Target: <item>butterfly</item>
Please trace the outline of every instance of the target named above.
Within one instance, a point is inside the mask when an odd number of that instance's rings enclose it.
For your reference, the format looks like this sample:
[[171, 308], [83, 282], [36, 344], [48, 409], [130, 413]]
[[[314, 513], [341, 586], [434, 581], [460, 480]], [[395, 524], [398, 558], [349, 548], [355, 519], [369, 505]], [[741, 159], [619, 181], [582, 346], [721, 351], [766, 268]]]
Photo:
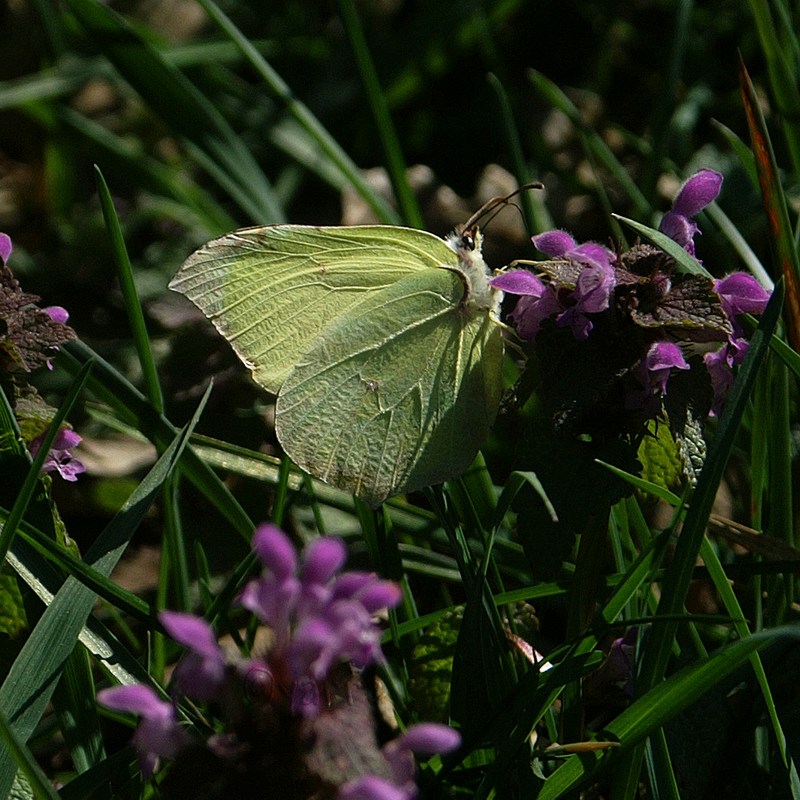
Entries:
[[275, 426], [279, 442], [292, 461], [313, 476], [376, 506], [389, 497], [446, 481], [465, 472], [486, 439], [497, 413], [502, 391], [503, 338], [498, 316], [502, 293], [490, 286], [491, 273], [481, 254], [482, 235], [477, 223], [487, 212], [508, 201], [509, 197], [492, 199], [465, 224], [443, 239], [425, 231], [393, 226], [313, 227], [294, 224], [244, 228], [209, 242], [188, 258], [168, 286], [193, 301], [228, 341], [262, 388], [277, 396]]

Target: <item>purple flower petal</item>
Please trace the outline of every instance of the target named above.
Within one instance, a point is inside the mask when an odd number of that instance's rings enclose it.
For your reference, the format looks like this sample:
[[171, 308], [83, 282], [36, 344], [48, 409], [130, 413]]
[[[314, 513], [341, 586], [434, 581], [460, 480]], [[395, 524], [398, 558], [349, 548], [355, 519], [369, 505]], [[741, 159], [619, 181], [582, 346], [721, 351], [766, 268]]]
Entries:
[[723, 176], [714, 170], [703, 168], [686, 180], [680, 189], [673, 203], [672, 211], [686, 217], [693, 217], [718, 197], [723, 181]]
[[59, 324], [66, 324], [69, 318], [69, 313], [63, 307], [57, 306], [50, 306], [48, 307], [42, 308], [42, 311], [48, 315], [53, 321]]
[[741, 272], [735, 272], [720, 280], [715, 281], [714, 288], [721, 299], [725, 310], [729, 317], [743, 313], [762, 314], [771, 296], [751, 275]]
[[525, 296], [520, 298], [510, 316], [515, 322], [518, 335], [524, 339], [533, 339], [539, 331], [542, 323], [564, 310], [553, 287], [547, 286], [541, 297]]
[[669, 376], [672, 369], [690, 369], [679, 346], [671, 342], [654, 342], [650, 347], [644, 361], [644, 367], [648, 374], [648, 385], [653, 390], [657, 390], [665, 394]]
[[575, 248], [577, 244], [573, 237], [565, 231], [561, 230], [551, 230], [532, 237], [532, 242], [536, 248], [547, 255], [555, 257], [565, 256], [571, 250]]
[[375, 574], [357, 571], [346, 572], [337, 577], [333, 587], [331, 598], [332, 601], [343, 599], [350, 599], [353, 597], [366, 586], [372, 583], [375, 579]]
[[301, 588], [299, 580], [292, 575], [280, 581], [275, 580], [274, 575], [267, 575], [250, 581], [244, 588], [239, 598], [239, 603], [272, 627], [279, 647], [285, 643], [289, 635], [289, 621], [296, 608]]
[[265, 567], [271, 571], [278, 580], [294, 575], [297, 568], [296, 551], [288, 537], [276, 526], [272, 524], [263, 524], [256, 529], [253, 539], [253, 547]]
[[202, 619], [190, 614], [170, 611], [162, 611], [157, 616], [171, 637], [188, 649], [207, 657], [217, 657], [221, 652], [212, 629], [210, 625]]
[[695, 256], [694, 236], [699, 232], [698, 225], [690, 218], [698, 213], [718, 196], [723, 178], [719, 173], [709, 169], [702, 169], [689, 178], [680, 189], [673, 203], [672, 210], [664, 215], [659, 226], [659, 231], [670, 237], [691, 255]]
[[314, 540], [307, 545], [304, 551], [304, 562], [301, 571], [301, 579], [304, 584], [314, 583], [325, 584], [338, 572], [345, 562], [347, 553], [344, 542], [336, 536], [325, 536]]
[[679, 346], [672, 342], [661, 341], [656, 342], [651, 345], [645, 358], [645, 365], [648, 371], [653, 372], [674, 368], [683, 369], [690, 369]]
[[421, 723], [408, 728], [406, 732], [397, 740], [398, 746], [406, 748], [419, 755], [427, 756], [446, 753], [454, 750], [461, 744], [461, 737], [459, 733], [449, 726], [435, 723]]
[[376, 580], [357, 593], [357, 599], [369, 614], [374, 614], [384, 609], [396, 607], [402, 601], [402, 591], [399, 585], [390, 581], [384, 581]]
[[704, 355], [704, 362], [709, 373], [714, 394], [712, 409], [712, 415], [718, 416], [721, 412], [734, 381], [733, 367], [741, 363], [749, 347], [749, 343], [746, 339], [739, 337], [733, 337], [718, 350]]
[[189, 649], [190, 653], [183, 658], [176, 669], [176, 682], [182, 692], [198, 700], [210, 700], [216, 698], [225, 681], [226, 673], [226, 658], [218, 645], [211, 626], [202, 619], [186, 613], [164, 611], [159, 614], [159, 619], [169, 634], [178, 642]]
[[[69, 451], [82, 441], [82, 437], [70, 429], [62, 427], [57, 434], [53, 444], [42, 466], [42, 472], [58, 472], [63, 479], [72, 482], [77, 481], [77, 476], [85, 471], [85, 466]], [[29, 450], [34, 457], [42, 444], [45, 434], [41, 434], [29, 444]]]
[[493, 287], [509, 293], [518, 295], [540, 297], [546, 289], [546, 287], [542, 280], [527, 270], [514, 270], [498, 275], [489, 281]]
[[663, 233], [677, 243], [693, 256], [695, 255], [694, 237], [699, 231], [699, 227], [694, 221], [683, 215], [670, 211], [663, 217], [659, 226], [659, 231]]
[[0, 233], [0, 259], [4, 265], [7, 263], [13, 249], [11, 238], [6, 233]]
[[412, 753], [425, 756], [449, 752], [457, 748], [461, 742], [460, 734], [448, 726], [435, 723], [422, 723], [410, 727], [402, 736], [388, 743], [383, 747], [382, 752], [390, 766], [396, 782], [400, 784], [413, 784], [415, 765]]
[[141, 684], [132, 684], [100, 690], [97, 695], [98, 702], [110, 709], [139, 715], [149, 719], [168, 719], [174, 717], [174, 709], [171, 703], [161, 699], [151, 687]]
[[226, 676], [226, 664], [221, 652], [215, 657], [205, 657], [195, 651], [191, 651], [182, 658], [175, 670], [175, 678], [176, 684], [182, 693], [196, 700], [204, 701], [217, 699], [225, 682]]

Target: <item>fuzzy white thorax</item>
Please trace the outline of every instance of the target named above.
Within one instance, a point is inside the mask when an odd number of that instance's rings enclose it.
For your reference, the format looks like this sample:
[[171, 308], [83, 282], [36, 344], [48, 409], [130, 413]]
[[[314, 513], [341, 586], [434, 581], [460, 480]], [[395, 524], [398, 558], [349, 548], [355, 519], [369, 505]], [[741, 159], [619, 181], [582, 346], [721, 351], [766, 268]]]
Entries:
[[465, 303], [472, 309], [491, 312], [496, 318], [498, 314], [503, 295], [501, 291], [494, 288], [488, 283], [492, 273], [482, 256], [482, 234], [479, 227], [475, 226], [469, 229], [457, 229], [448, 235], [445, 240], [448, 245], [457, 255], [459, 259], [459, 270], [466, 278], [469, 293]]

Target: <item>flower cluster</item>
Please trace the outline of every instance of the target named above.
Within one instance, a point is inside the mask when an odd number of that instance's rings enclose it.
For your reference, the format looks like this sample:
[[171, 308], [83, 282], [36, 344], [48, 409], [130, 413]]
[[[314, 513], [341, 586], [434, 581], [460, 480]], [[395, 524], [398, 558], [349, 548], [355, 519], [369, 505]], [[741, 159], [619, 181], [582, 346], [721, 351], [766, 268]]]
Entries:
[[[40, 447], [53, 412], [28, 382], [27, 375], [43, 365], [52, 370], [52, 361], [62, 343], [75, 338], [75, 333], [68, 325], [69, 313], [61, 306], [39, 308], [35, 303], [40, 299], [35, 295], [23, 292], [7, 263], [13, 251], [12, 239], [5, 233], [0, 233], [0, 343], [0, 378], [5, 380], [20, 428], [29, 441], [29, 450], [34, 456]], [[70, 451], [82, 440], [80, 436], [67, 427], [59, 431], [43, 466], [43, 472], [57, 472], [64, 480], [75, 481], [86, 468]]]
[[[629, 430], [632, 424], [661, 416], [669, 387], [683, 382], [677, 395], [702, 407], [700, 417], [720, 411], [733, 380], [732, 368], [740, 363], [748, 346], [736, 317], [743, 313], [762, 314], [770, 295], [750, 275], [738, 272], [716, 281], [698, 274], [678, 274], [676, 261], [659, 249], [642, 243], [621, 254], [594, 242], [578, 244], [570, 234], [556, 229], [533, 237], [534, 246], [552, 259], [536, 263], [537, 274], [522, 269], [510, 270], [492, 279], [492, 286], [519, 298], [509, 316], [522, 340], [531, 340], [542, 371], [542, 387], [557, 426], [568, 426], [581, 433], [598, 429], [600, 416], [613, 417], [612, 430]], [[695, 257], [694, 237], [699, 231], [693, 217], [718, 196], [723, 176], [705, 168], [685, 182], [658, 228]]]
[[[69, 428], [61, 428], [57, 434], [50, 450], [46, 457], [42, 467], [42, 472], [57, 472], [64, 480], [72, 482], [77, 481], [77, 476], [85, 471], [85, 466], [71, 451], [82, 441], [82, 437]], [[29, 449], [32, 456], [36, 455], [45, 436], [44, 432], [29, 444]]]
[[[204, 746], [207, 758], [217, 759], [219, 775], [229, 771], [232, 784], [244, 773], [268, 773], [274, 786], [324, 783], [340, 800], [409, 800], [416, 795], [413, 753], [428, 755], [450, 751], [459, 745], [459, 735], [447, 726], [431, 724], [414, 725], [401, 736], [379, 749], [369, 706], [352, 667], [361, 669], [381, 660], [380, 632], [373, 615], [400, 602], [400, 588], [367, 572], [341, 572], [347, 554], [343, 541], [334, 537], [321, 537], [308, 544], [300, 560], [289, 538], [275, 526], [266, 524], [256, 530], [252, 545], [263, 566], [263, 573], [246, 584], [238, 602], [268, 627], [270, 645], [246, 658], [223, 651], [207, 621], [189, 614], [165, 611], [158, 616], [166, 632], [189, 651], [175, 669], [173, 701], [161, 699], [151, 687], [135, 685], [105, 689], [98, 694], [98, 701], [112, 709], [141, 716], [133, 741], [138, 751], [143, 774], [151, 776], [161, 758], [177, 759], [173, 769], [180, 772], [180, 760]], [[220, 716], [222, 730], [199, 744], [179, 722], [175, 704], [180, 695], [205, 703]], [[301, 764], [279, 756], [280, 752], [303, 753]]]

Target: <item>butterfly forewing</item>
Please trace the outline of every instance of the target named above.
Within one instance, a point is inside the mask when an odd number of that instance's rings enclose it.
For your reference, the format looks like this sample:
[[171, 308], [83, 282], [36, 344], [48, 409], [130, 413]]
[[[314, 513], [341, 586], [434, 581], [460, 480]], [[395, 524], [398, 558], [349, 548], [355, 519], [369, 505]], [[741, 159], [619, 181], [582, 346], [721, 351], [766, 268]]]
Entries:
[[388, 497], [444, 481], [466, 470], [484, 441], [495, 418], [500, 399], [503, 344], [499, 327], [489, 314], [472, 310], [461, 304], [467, 290], [464, 277], [450, 270], [438, 269], [412, 274], [366, 299], [326, 329], [292, 370], [277, 399], [276, 432], [288, 456], [311, 474], [376, 505]]
[[170, 283], [170, 288], [188, 297], [206, 314], [252, 372], [255, 381], [276, 395], [290, 371], [325, 327], [359, 303], [409, 275], [440, 266], [456, 267], [459, 259], [443, 240], [424, 231], [388, 226], [321, 227], [282, 225], [243, 229], [212, 241], [190, 256]]

